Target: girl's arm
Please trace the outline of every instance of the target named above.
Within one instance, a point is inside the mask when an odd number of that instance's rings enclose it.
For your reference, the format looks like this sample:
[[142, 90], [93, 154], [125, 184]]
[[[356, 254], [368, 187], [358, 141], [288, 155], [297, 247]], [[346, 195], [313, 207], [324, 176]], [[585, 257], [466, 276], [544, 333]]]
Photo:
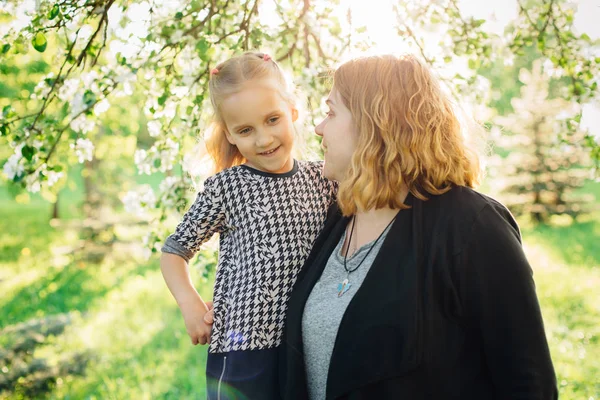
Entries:
[[204, 319], [205, 314], [209, 311], [209, 307], [203, 300], [195, 288], [191, 280], [188, 265], [185, 259], [175, 254], [163, 253], [160, 261], [161, 271], [169, 289], [176, 301], [181, 311], [185, 321], [187, 331], [193, 344], [206, 344], [210, 342], [211, 325], [206, 323]]
[[205, 183], [204, 190], [199, 193], [194, 203], [185, 214], [174, 234], [168, 237], [162, 249], [161, 270], [168, 287], [176, 300], [183, 315], [188, 333], [193, 344], [205, 344], [210, 342], [210, 334], [212, 321], [204, 322], [207, 311], [213, 307], [211, 303], [208, 307], [198, 293], [192, 283], [188, 266], [188, 262], [206, 241], [210, 239], [214, 234], [222, 231], [225, 214], [217, 183], [210, 177]]

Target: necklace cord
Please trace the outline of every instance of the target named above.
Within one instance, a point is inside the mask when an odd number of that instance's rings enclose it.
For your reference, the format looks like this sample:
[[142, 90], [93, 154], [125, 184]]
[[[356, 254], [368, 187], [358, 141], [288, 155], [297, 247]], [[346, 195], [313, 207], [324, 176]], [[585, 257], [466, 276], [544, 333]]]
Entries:
[[349, 270], [347, 267], [347, 259], [350, 246], [354, 230], [356, 215], [353, 216], [352, 225], [349, 238], [348, 243], [344, 257], [344, 268], [348, 275], [353, 272], [357, 270], [368, 256], [373, 248], [375, 247], [377, 243], [384, 233], [390, 226], [395, 220], [397, 216], [397, 213], [392, 220], [388, 224], [373, 243], [367, 252], [367, 253], [360, 262], [354, 269]]

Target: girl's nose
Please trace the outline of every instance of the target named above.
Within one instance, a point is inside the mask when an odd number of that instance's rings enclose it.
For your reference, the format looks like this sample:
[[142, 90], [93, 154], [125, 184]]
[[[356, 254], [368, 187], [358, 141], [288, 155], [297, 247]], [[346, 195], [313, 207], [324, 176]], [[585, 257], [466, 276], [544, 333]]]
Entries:
[[261, 131], [263, 132], [258, 132], [258, 134], [256, 138], [256, 146], [259, 148], [265, 148], [269, 146], [273, 141], [273, 136], [268, 133], [269, 132]]

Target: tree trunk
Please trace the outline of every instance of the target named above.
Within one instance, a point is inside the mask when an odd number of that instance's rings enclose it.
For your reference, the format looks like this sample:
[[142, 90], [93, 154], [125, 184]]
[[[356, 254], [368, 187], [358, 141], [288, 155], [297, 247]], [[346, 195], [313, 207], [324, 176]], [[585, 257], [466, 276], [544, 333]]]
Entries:
[[59, 195], [57, 192], [56, 200], [53, 204], [52, 214], [51, 219], [59, 219]]

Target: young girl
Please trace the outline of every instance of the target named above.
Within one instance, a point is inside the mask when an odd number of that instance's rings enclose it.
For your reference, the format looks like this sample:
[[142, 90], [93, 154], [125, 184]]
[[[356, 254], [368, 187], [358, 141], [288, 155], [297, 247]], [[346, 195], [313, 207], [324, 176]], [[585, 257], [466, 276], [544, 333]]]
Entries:
[[[211, 71], [209, 89], [215, 115], [207, 148], [220, 172], [206, 180], [203, 189], [172, 235], [168, 237], [162, 249], [161, 267], [166, 283], [181, 309], [192, 344], [209, 344], [207, 367], [207, 390], [209, 399], [267, 399], [278, 398], [277, 348], [280, 344], [289, 293], [316, 237], [323, 225], [328, 207], [335, 201], [335, 185], [321, 176], [322, 163], [297, 161], [290, 155], [294, 144], [294, 123], [299, 115], [281, 69], [268, 55], [260, 53], [246, 53], [223, 62]], [[220, 234], [220, 248], [213, 293], [214, 312], [212, 329], [204, 320], [209, 309], [192, 284], [186, 263], [215, 232]]]

